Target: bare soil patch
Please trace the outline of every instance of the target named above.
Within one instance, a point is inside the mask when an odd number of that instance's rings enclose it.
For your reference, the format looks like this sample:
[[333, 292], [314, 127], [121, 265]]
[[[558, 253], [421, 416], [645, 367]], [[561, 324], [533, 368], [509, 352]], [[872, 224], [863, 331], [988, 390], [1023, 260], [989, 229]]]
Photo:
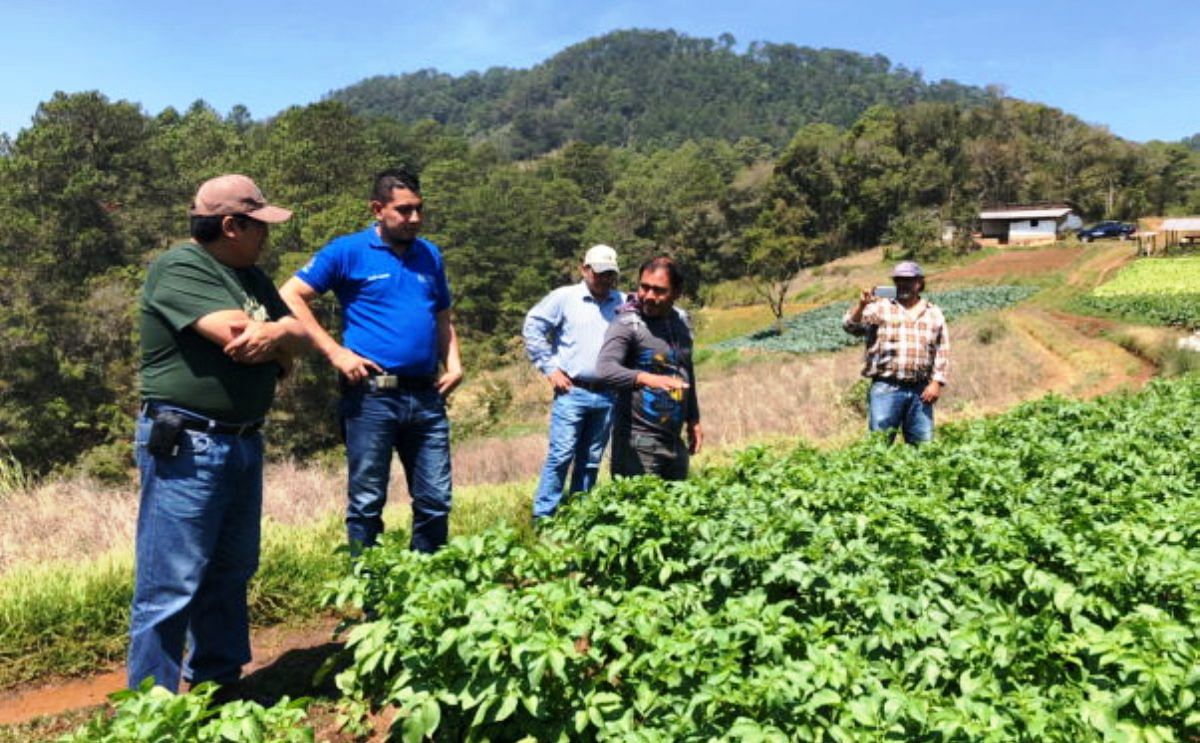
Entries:
[[938, 282], [947, 281], [996, 281], [1011, 278], [1032, 278], [1044, 276], [1064, 269], [1082, 256], [1084, 250], [1074, 247], [1057, 247], [1051, 248], [1024, 250], [1012, 250], [987, 257], [977, 262], [938, 273], [934, 277]]

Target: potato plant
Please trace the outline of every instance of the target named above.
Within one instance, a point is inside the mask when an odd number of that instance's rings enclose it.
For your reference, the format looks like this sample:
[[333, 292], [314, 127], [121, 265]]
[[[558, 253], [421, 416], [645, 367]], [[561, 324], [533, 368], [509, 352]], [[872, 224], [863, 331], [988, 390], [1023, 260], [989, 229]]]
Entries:
[[313, 729], [304, 725], [306, 699], [290, 700], [286, 697], [269, 709], [248, 701], [231, 702], [216, 707], [212, 702], [218, 687], [211, 683], [202, 684], [187, 694], [176, 695], [160, 687], [155, 687], [147, 680], [139, 689], [122, 691], [111, 696], [117, 711], [112, 715], [102, 711], [89, 723], [70, 735], [60, 738], [60, 743], [173, 743], [188, 741], [220, 743], [311, 743], [314, 739]]
[[[836, 350], [863, 342], [858, 338], [845, 333], [841, 326], [842, 316], [850, 304], [841, 302], [800, 313], [785, 320], [783, 333], [778, 333], [772, 328], [714, 344], [715, 349], [742, 349], [779, 352], [804, 353]], [[1037, 291], [1034, 287], [1010, 285], [968, 288], [927, 294], [928, 299], [941, 307], [948, 321], [975, 312], [1008, 307], [1025, 299]]]
[[353, 707], [398, 709], [393, 734], [405, 740], [754, 740], [1062, 740], [1187, 741], [1200, 737], [1200, 507], [1200, 377], [1155, 383], [1142, 393], [1085, 403], [1048, 398], [998, 417], [944, 428], [935, 442], [918, 450], [873, 439], [830, 454], [803, 448], [780, 458], [752, 448], [728, 468], [714, 468], [680, 484], [642, 478], [617, 481], [569, 504], [533, 544], [504, 528], [456, 541], [434, 556], [415, 555], [397, 537], [368, 552], [328, 600], [364, 606], [372, 619], [349, 630], [350, 665], [336, 680]]

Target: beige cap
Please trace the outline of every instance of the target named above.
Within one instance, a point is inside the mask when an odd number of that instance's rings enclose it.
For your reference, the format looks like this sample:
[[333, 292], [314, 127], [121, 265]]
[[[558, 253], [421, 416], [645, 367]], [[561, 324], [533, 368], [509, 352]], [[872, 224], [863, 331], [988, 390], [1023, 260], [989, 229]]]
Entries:
[[617, 253], [612, 247], [602, 244], [597, 244], [590, 248], [585, 255], [584, 264], [592, 269], [595, 273], [603, 273], [611, 271], [618, 271]]
[[189, 212], [190, 216], [221, 216], [241, 214], [262, 222], [279, 223], [286, 221], [292, 216], [292, 211], [284, 208], [268, 204], [262, 192], [250, 178], [237, 174], [229, 174], [213, 178], [205, 182], [199, 187]]

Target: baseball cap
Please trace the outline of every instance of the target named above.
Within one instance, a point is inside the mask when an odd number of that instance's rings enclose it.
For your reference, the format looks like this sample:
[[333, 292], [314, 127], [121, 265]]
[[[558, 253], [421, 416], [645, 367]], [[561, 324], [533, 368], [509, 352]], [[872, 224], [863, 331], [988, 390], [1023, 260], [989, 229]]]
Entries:
[[896, 265], [891, 275], [892, 278], [924, 278], [924, 273], [919, 264], [913, 261], [903, 261]]
[[588, 266], [597, 273], [602, 273], [619, 270], [616, 251], [612, 247], [602, 244], [598, 244], [591, 247], [587, 252], [584, 259], [584, 265]]
[[222, 216], [240, 214], [266, 223], [282, 223], [292, 216], [291, 210], [268, 204], [260, 189], [249, 177], [238, 174], [227, 174], [206, 181], [199, 187], [188, 214], [192, 216]]

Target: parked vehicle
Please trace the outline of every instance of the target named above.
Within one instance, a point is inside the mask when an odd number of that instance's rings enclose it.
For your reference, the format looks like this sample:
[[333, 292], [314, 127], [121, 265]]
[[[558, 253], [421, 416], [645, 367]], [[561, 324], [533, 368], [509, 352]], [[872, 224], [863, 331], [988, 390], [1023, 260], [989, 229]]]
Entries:
[[1107, 238], [1118, 238], [1124, 240], [1128, 239], [1136, 232], [1136, 228], [1133, 224], [1115, 221], [1102, 221], [1090, 227], [1079, 229], [1076, 233], [1079, 240], [1083, 242], [1089, 242], [1096, 239]]

